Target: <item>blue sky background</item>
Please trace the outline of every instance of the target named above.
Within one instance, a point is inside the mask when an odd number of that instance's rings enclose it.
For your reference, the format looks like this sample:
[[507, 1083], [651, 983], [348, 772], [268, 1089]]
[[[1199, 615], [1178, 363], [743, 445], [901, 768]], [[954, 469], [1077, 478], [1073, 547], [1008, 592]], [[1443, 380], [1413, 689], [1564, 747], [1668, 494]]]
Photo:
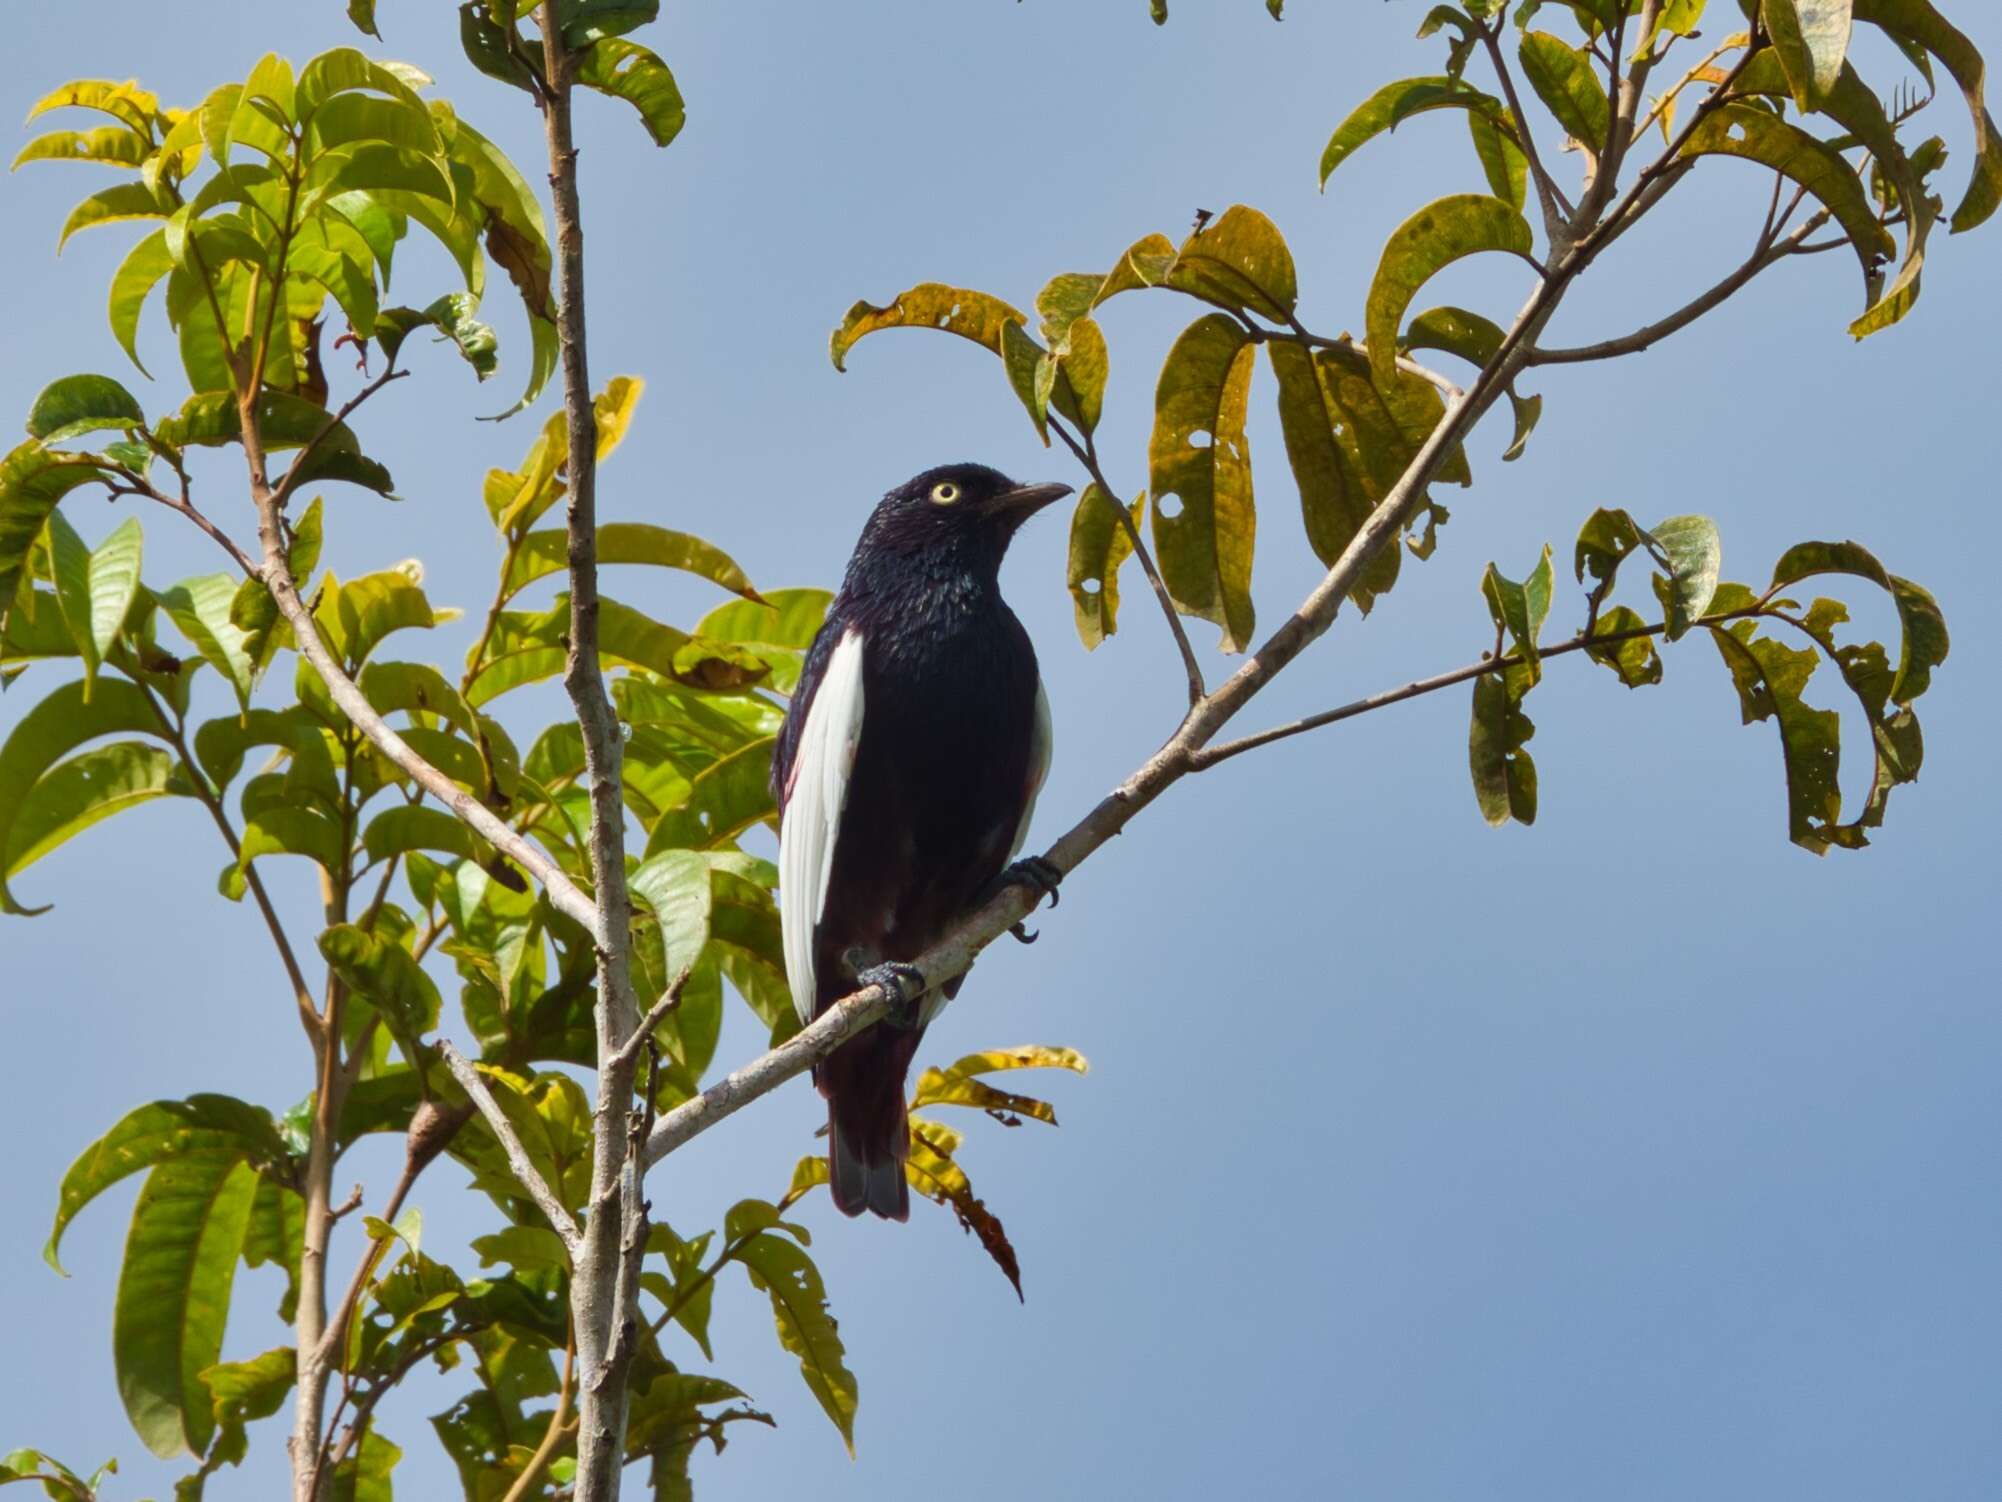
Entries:
[[[1026, 1306], [940, 1211], [900, 1228], [807, 1212], [863, 1397], [853, 1463], [774, 1342], [763, 1297], [730, 1283], [717, 1303], [718, 1368], [779, 1417], [696, 1470], [706, 1494], [989, 1498], [1126, 1496], [1990, 1498], [2002, 1490], [1997, 908], [1995, 394], [2002, 230], [1938, 243], [1916, 317], [1859, 348], [1854, 263], [1830, 254], [1772, 272], [1721, 314], [1638, 360], [1538, 374], [1548, 415], [1521, 462], [1498, 464], [1506, 432], [1484, 428], [1440, 549], [1365, 624], [1350, 616], [1260, 701], [1247, 729], [1471, 660], [1489, 637], [1476, 581], [1490, 557], [1516, 577], [1600, 504], [1720, 520], [1728, 576], [1757, 582], [1795, 539], [1854, 537], [1938, 593], [1956, 645], [1923, 708], [1929, 759], [1871, 850], [1818, 861], [1788, 845], [1775, 732], [1745, 727], [1715, 652], [1695, 640], [1669, 651], [1665, 686], [1634, 694], [1575, 658], [1553, 667], [1533, 706], [1543, 811], [1536, 828], [1486, 829], [1467, 785], [1465, 692], [1452, 691], [1270, 750], [1185, 784], [1074, 877], [1035, 950], [1000, 945], [926, 1043], [929, 1058], [1026, 1040], [1081, 1047], [1094, 1073], [1052, 1082], [1063, 1128], [972, 1126], [964, 1160], [1023, 1255]], [[1329, 129], [1378, 81], [1437, 68], [1414, 5], [1296, 3], [1276, 27], [1253, 0], [1183, 0], [1164, 30], [1133, 0], [676, 7], [650, 35], [689, 96], [690, 126], [663, 154], [609, 101], [581, 108], [595, 373], [649, 380], [635, 435], [602, 477], [604, 514], [694, 529], [731, 550], [761, 586], [833, 582], [873, 497], [928, 464], [977, 457], [1027, 479], [1079, 479], [1065, 454], [1041, 450], [992, 360], [957, 340], [872, 339], [835, 375], [825, 337], [850, 301], [941, 278], [1028, 302], [1051, 273], [1106, 268], [1130, 241], [1240, 200], [1265, 208], [1291, 238], [1310, 327], [1353, 328], [1384, 235], [1423, 200], [1481, 185], [1459, 121], [1432, 115], [1369, 147], [1319, 196], [1314, 169]], [[177, 1469], [148, 1460], [119, 1412], [109, 1355], [112, 1290], [132, 1185], [91, 1207], [70, 1234], [67, 1282], [38, 1259], [63, 1166], [131, 1104], [211, 1089], [286, 1107], [306, 1090], [305, 1047], [255, 915], [213, 895], [224, 853], [196, 807], [156, 805], [91, 833], [17, 883], [55, 912], [2, 930], [0, 1154], [0, 1441], [126, 1465], [113, 1496], [161, 1495]], [[497, 558], [477, 497], [486, 467], [517, 462], [540, 417], [476, 426], [516, 390], [524, 342], [497, 293], [506, 367], [487, 389], [435, 352], [363, 426], [408, 500], [332, 497], [329, 560], [345, 574], [420, 555], [436, 602], [481, 604]], [[1064, 523], [1046, 517], [1019, 540], [1006, 580], [1044, 660], [1058, 736], [1038, 837], [1053, 838], [1173, 727], [1181, 679], [1134, 574], [1126, 632], [1087, 656], [1063, 588]], [[20, 7], [0, 71], [0, 117], [72, 75], [133, 76], [185, 104], [277, 47], [296, 58], [355, 40], [337, 4], [106, 4]], [[53, 258], [57, 226], [98, 170], [42, 164], [5, 181], [3, 412], [22, 414], [45, 381], [78, 369], [128, 374], [101, 312], [128, 227], [93, 231]], [[1579, 286], [1552, 339], [1579, 343], [1644, 324], [1739, 262], [1764, 209], [1758, 173], [1713, 162]], [[651, 1185], [657, 1214], [693, 1233], [744, 1192], [777, 1193], [821, 1113], [803, 1082], [673, 1158]], [[460, 61], [451, 6], [383, 0], [384, 53], [414, 61], [540, 181], [536, 116]], [[1162, 295], [1109, 308], [1114, 381], [1102, 442], [1116, 484], [1141, 486], [1154, 372], [1190, 306]], [[1251, 438], [1262, 493], [1259, 609], [1276, 622], [1314, 580], [1262, 371]], [[425, 1421], [456, 1389], [430, 1380], [385, 1412], [408, 1497], [456, 1490]], [[479, 1232], [479, 1205], [445, 1164], [419, 1190], [434, 1251]], [[1427, 292], [1507, 318], [1525, 289], [1518, 268], [1479, 264]], [[204, 541], [148, 516], [148, 580], [157, 586], [220, 566]], [[241, 1278], [231, 1355], [279, 1344], [269, 1270]], [[276, 1496], [283, 1438], [274, 1422], [211, 1496]], [[692, 582], [619, 576], [614, 594], [685, 623], [711, 602]], [[450, 284], [439, 256], [399, 256], [398, 296], [419, 303]], [[1935, 111], [1956, 199], [1968, 160], [1965, 114], [1950, 96]], [[401, 1147], [379, 1138], [343, 1166], [381, 1199]], [[1995, 57], [2002, 19], [1965, 0], [1949, 11]], [[39, 671], [0, 704], [1, 731], [52, 683]], [[289, 913], [310, 934], [313, 894], [280, 862]], [[755, 1052], [754, 1028], [733, 1018], [719, 1059]], [[1853, 720], [1845, 785], [1856, 798], [1868, 764]], [[86, 500], [70, 512], [92, 538], [117, 519]], [[224, 469], [209, 501], [249, 530]], [[1583, 612], [1568, 589], [1550, 627], [1568, 635]], [[173, 363], [157, 306], [144, 349]]]

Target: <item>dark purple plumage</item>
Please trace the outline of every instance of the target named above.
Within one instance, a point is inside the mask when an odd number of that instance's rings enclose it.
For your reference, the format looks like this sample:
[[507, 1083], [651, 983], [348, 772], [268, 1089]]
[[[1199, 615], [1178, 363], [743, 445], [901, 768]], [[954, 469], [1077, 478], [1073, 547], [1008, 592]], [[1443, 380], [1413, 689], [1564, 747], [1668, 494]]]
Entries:
[[[788, 971], [809, 971], [813, 995], [794, 997], [803, 1016], [815, 1015], [855, 988], [858, 971], [922, 955], [993, 886], [1018, 846], [1049, 755], [1034, 648], [998, 589], [998, 568], [1021, 521], [1069, 491], [1063, 486], [1020, 487], [984, 465], [956, 465], [928, 471], [886, 495], [869, 519], [823, 626], [810, 649], [774, 756], [773, 787], [782, 812], [781, 907], [788, 928]], [[923, 1032], [922, 1019], [914, 1026], [879, 1025], [843, 1046], [816, 1069], [816, 1081], [829, 1102], [831, 1189], [840, 1210], [907, 1217], [905, 1079]]]

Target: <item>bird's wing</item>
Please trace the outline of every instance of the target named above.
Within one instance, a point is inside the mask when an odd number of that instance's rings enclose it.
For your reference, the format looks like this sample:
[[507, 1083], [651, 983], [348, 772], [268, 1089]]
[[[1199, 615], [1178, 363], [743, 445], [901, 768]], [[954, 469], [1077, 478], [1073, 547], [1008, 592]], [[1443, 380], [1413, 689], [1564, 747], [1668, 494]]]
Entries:
[[815, 932], [825, 909], [848, 784], [861, 737], [863, 714], [863, 638], [852, 627], [842, 635], [811, 698], [789, 772], [780, 833], [780, 906], [787, 977], [801, 1021], [811, 1021], [816, 1005]]
[[1013, 860], [1025, 843], [1039, 794], [1048, 774], [1053, 751], [1053, 726], [1049, 702], [1044, 686], [1038, 678], [1031, 743], [1027, 796], [1008, 859]]

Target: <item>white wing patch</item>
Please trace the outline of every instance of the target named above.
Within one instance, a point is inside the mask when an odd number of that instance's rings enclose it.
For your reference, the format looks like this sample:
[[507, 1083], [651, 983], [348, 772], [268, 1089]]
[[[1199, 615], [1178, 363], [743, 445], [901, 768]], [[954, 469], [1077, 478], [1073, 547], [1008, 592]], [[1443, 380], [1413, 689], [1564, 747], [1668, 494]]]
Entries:
[[1031, 742], [1028, 797], [1009, 854], [1011, 862], [1019, 852], [1026, 840], [1039, 793], [1046, 780], [1053, 752], [1053, 726], [1050, 707], [1045, 689], [1039, 677], [1037, 686], [1034, 723]]
[[803, 1023], [812, 1019], [816, 1000], [815, 931], [825, 910], [848, 785], [863, 729], [863, 637], [851, 628], [838, 642], [810, 706], [799, 742], [780, 833], [780, 906], [787, 977], [797, 1011]]

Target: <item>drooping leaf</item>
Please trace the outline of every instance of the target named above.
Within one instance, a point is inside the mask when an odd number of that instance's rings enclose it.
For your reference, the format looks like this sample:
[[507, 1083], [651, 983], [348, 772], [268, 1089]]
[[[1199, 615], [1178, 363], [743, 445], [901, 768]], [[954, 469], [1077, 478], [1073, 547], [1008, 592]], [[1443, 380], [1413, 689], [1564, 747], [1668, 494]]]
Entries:
[[1535, 569], [1521, 584], [1503, 577], [1492, 562], [1488, 565], [1482, 580], [1482, 592], [1498, 632], [1506, 634], [1520, 655], [1529, 687], [1540, 681], [1539, 637], [1551, 603], [1553, 584], [1550, 548], [1546, 545]]
[[[1116, 631], [1119, 605], [1119, 571], [1132, 552], [1131, 538], [1118, 513], [1119, 503], [1094, 483], [1087, 486], [1073, 515], [1068, 551], [1067, 582], [1073, 600], [1076, 625], [1083, 644], [1091, 650]], [[1133, 503], [1127, 518], [1136, 531], [1145, 524], [1146, 497], [1144, 491]]]
[[194, 577], [158, 594], [159, 603], [190, 643], [234, 687], [241, 707], [247, 708], [255, 680], [255, 664], [249, 652], [250, 633], [235, 625], [230, 616], [238, 585], [227, 573]]
[[666, 147], [676, 138], [686, 121], [686, 104], [667, 65], [649, 49], [615, 36], [606, 36], [592, 43], [579, 60], [576, 74], [577, 82], [629, 103], [639, 112], [642, 122], [657, 147]]
[[32, 440], [13, 449], [0, 462], [0, 628], [6, 625], [23, 584], [26, 562], [51, 513], [70, 491], [99, 477], [98, 463], [85, 456], [73, 456], [45, 448], [40, 442]]
[[1985, 61], [1967, 36], [1950, 24], [1928, 0], [1853, 0], [1854, 19], [1875, 24], [1895, 41], [1911, 49], [1922, 49], [1943, 63], [1963, 92], [1971, 117], [1976, 150], [1974, 166], [1967, 191], [1952, 216], [1951, 229], [1958, 234], [1983, 224], [2002, 203], [2002, 136], [1985, 102]]
[[777, 812], [768, 786], [774, 740], [756, 741], [712, 763], [691, 780], [685, 803], [665, 811], [651, 829], [645, 853], [650, 858], [668, 850], [714, 849], [726, 846], [760, 821], [775, 821]]
[[1499, 827], [1513, 819], [1526, 825], [1534, 823], [1537, 807], [1537, 780], [1535, 764], [1525, 746], [1534, 733], [1534, 724], [1521, 710], [1522, 699], [1530, 685], [1530, 669], [1518, 664], [1500, 673], [1487, 673], [1475, 679], [1469, 746], [1470, 765], [1477, 801], [1488, 824]]
[[1363, 145], [1418, 114], [1443, 109], [1463, 109], [1477, 115], [1489, 115], [1501, 111], [1500, 101], [1445, 75], [1408, 78], [1384, 85], [1351, 112], [1335, 130], [1323, 152], [1320, 164], [1320, 183], [1323, 190], [1334, 171]]
[[184, 1157], [165, 1160], [153, 1168], [140, 1192], [125, 1248], [114, 1310], [113, 1347], [119, 1393], [135, 1430], [154, 1455], [203, 1454], [215, 1430], [213, 1402], [201, 1374], [218, 1363], [236, 1269], [259, 1180], [257, 1170], [247, 1161]]
[[1183, 332], [1170, 351], [1157, 384], [1154, 427], [1149, 450], [1154, 539], [1162, 576], [1178, 609], [1222, 626], [1222, 650], [1241, 651], [1248, 645], [1255, 625], [1250, 591], [1255, 525], [1248, 440], [1245, 430], [1246, 405], [1255, 350], [1242, 325], [1224, 313], [1205, 316]]
[[131, 182], [100, 190], [81, 201], [68, 216], [59, 235], [58, 250], [78, 231], [107, 224], [137, 219], [161, 219], [167, 217], [175, 206], [161, 194], [139, 182]]
[[59, 443], [87, 433], [109, 429], [120, 430], [144, 424], [144, 411], [128, 390], [108, 376], [86, 374], [66, 377], [47, 386], [38, 396], [26, 421], [29, 435], [45, 443]]
[[352, 924], [339, 924], [322, 931], [317, 942], [322, 956], [357, 996], [378, 1010], [393, 1034], [414, 1050], [414, 1041], [435, 1027], [440, 1014], [440, 995], [434, 982], [402, 945], [378, 937]]
[[1405, 221], [1387, 242], [1370, 290], [1367, 307], [1367, 336], [1371, 362], [1379, 387], [1395, 384], [1398, 335], [1408, 308], [1422, 286], [1447, 265], [1466, 256], [1491, 250], [1529, 256], [1534, 236], [1520, 213], [1506, 201], [1483, 195], [1460, 195], [1436, 201]]
[[1795, 649], [1771, 638], [1754, 635], [1757, 623], [1745, 620], [1728, 627], [1711, 626], [1710, 633], [1740, 689], [1745, 724], [1772, 717], [1779, 729], [1787, 781], [1790, 839], [1814, 854], [1825, 854], [1832, 844], [1862, 844], [1861, 830], [1842, 827], [1839, 779], [1840, 721], [1836, 712], [1809, 707], [1801, 696], [1820, 659], [1812, 649]]
[[1619, 638], [1604, 645], [1588, 646], [1585, 650], [1591, 660], [1609, 668], [1629, 689], [1659, 683], [1663, 674], [1661, 660], [1650, 636], [1645, 634], [1646, 624], [1637, 613], [1625, 606], [1615, 606], [1596, 617], [1590, 634], [1594, 639]]
[[1595, 155], [1604, 149], [1610, 128], [1611, 106], [1589, 53], [1545, 32], [1529, 31], [1522, 38], [1518, 55], [1526, 78], [1559, 125], [1588, 151]]
[[1647, 531], [1647, 536], [1659, 550], [1667, 572], [1655, 575], [1655, 590], [1666, 611], [1668, 641], [1677, 641], [1708, 608], [1717, 591], [1721, 565], [1721, 541], [1715, 524], [1709, 517], [1693, 516], [1670, 517]]
[[10, 879], [93, 824], [120, 812], [167, 795], [187, 792], [185, 781], [177, 784], [178, 761], [158, 746], [126, 741], [89, 749], [52, 768], [37, 782], [17, 812], [0, 857], [0, 873]]
[[1853, 21], [1851, 0], [1765, 0], [1762, 16], [1773, 47], [1792, 84], [1794, 100], [1803, 111], [1819, 110], [1840, 74], [1848, 48]]
[[[694, 574], [753, 601], [761, 599], [739, 565], [718, 547], [690, 534], [644, 523], [606, 523], [598, 529], [598, 558], [600, 565], [625, 564], [659, 566]], [[505, 600], [537, 580], [563, 571], [567, 563], [567, 533], [553, 529], [532, 533], [523, 539], [501, 588]]]
[[755, 1235], [734, 1251], [733, 1258], [744, 1266], [754, 1287], [769, 1294], [780, 1343], [800, 1360], [802, 1378], [852, 1451], [858, 1389], [856, 1379], [845, 1363], [845, 1348], [829, 1311], [824, 1285], [816, 1265], [800, 1245], [786, 1236], [768, 1232]]
[[1895, 677], [1885, 693], [1892, 702], [1907, 706], [1929, 688], [1932, 670], [1946, 661], [1950, 646], [1946, 623], [1930, 593], [1910, 581], [1888, 573], [1871, 553], [1854, 543], [1809, 542], [1790, 548], [1774, 567], [1773, 588], [1778, 589], [1817, 575], [1831, 573], [1847, 574], [1867, 579], [1890, 594], [1899, 614], [1903, 641]]
[[845, 370], [845, 356], [860, 339], [879, 330], [897, 328], [935, 328], [971, 340], [1000, 356], [1004, 328], [1008, 324], [1024, 325], [1026, 317], [1010, 305], [990, 295], [937, 283], [923, 283], [899, 295], [891, 304], [879, 307], [864, 301], [855, 302], [831, 337], [830, 355], [837, 370]]

